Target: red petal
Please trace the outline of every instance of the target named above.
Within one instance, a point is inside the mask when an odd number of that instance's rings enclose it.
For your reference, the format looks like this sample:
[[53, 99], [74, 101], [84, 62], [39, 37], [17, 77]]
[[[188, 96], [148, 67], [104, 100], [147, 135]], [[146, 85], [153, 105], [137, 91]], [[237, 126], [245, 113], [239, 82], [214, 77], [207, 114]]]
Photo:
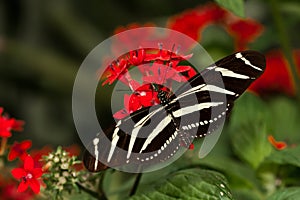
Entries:
[[129, 114], [129, 107], [130, 95], [126, 94], [124, 96], [124, 105], [125, 109]]
[[20, 143], [20, 147], [22, 150], [26, 150], [30, 148], [32, 146], [32, 142], [30, 140], [26, 140]]
[[24, 192], [28, 187], [28, 183], [26, 183], [22, 181], [21, 182], [18, 187], [17, 192]]
[[0, 117], [2, 114], [4, 109], [1, 107], [0, 108]]
[[12, 136], [11, 132], [7, 131], [1, 131], [0, 133], [0, 137], [4, 137], [7, 138]]
[[194, 144], [192, 142], [189, 147], [190, 150], [193, 150], [194, 148]]
[[188, 78], [191, 78], [197, 74], [197, 73], [192, 67], [190, 71], [189, 69], [188, 76]]
[[33, 179], [29, 181], [29, 184], [34, 193], [37, 194], [40, 192], [40, 186], [39, 182], [35, 179]]
[[34, 178], [38, 178], [42, 176], [43, 172], [41, 168], [36, 168], [32, 170], [32, 175], [33, 173]]
[[18, 157], [23, 161], [25, 160], [25, 159], [28, 155], [27, 151], [26, 153], [25, 151], [23, 154]]
[[33, 169], [34, 167], [34, 161], [32, 157], [31, 156], [27, 156], [25, 159], [24, 164], [24, 168], [25, 170], [29, 170], [29, 171]]
[[169, 77], [178, 82], [182, 82], [185, 78], [182, 78], [184, 77], [176, 73], [171, 77]]
[[181, 72], [190, 71], [188, 70], [194, 69], [190, 66], [177, 66], [176, 69], [176, 71]]
[[231, 33], [235, 36], [236, 50], [240, 51], [246, 49], [248, 43], [251, 42], [262, 33], [263, 29], [262, 25], [257, 22], [253, 20], [248, 19], [244, 20], [245, 19], [241, 20], [239, 19], [230, 24], [228, 28]]
[[129, 85], [133, 91], [134, 91], [140, 87], [140, 86], [139, 82], [138, 82], [134, 80], [130, 80], [129, 83]]
[[142, 106], [139, 99], [139, 96], [135, 95], [137, 94], [133, 94], [130, 96], [129, 107], [129, 111], [130, 113], [135, 111], [141, 108]]
[[25, 176], [26, 176], [26, 171], [22, 168], [16, 168], [11, 171], [11, 172], [14, 178], [19, 179]]
[[23, 124], [24, 126], [25, 122], [21, 120], [15, 120], [14, 118], [14, 122], [12, 126], [12, 130], [17, 131], [23, 131]]
[[129, 111], [128, 113], [125, 109], [124, 109], [117, 111], [114, 115], [113, 113], [113, 117], [116, 119], [123, 119], [125, 117], [129, 115]]
[[11, 149], [8, 156], [8, 160], [11, 161], [17, 158], [19, 154], [19, 153], [12, 148]]

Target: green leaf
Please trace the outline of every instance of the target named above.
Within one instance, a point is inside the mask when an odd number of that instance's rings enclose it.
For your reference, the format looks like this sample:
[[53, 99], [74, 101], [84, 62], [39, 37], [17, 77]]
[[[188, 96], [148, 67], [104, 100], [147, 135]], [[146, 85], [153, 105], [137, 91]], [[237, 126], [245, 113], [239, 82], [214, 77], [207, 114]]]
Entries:
[[244, 8], [244, 4], [243, 0], [215, 0], [219, 5], [231, 11], [238, 16], [243, 17], [245, 17]]
[[281, 165], [285, 165], [287, 164], [292, 165], [298, 167], [300, 167], [300, 146], [296, 146], [298, 147], [286, 149], [279, 151], [275, 151], [266, 158], [265, 162], [270, 163], [270, 162], [273, 163]]
[[131, 197], [130, 200], [149, 200], [156, 199], [165, 200], [186, 199], [197, 200], [195, 199], [208, 200], [228, 200], [232, 199], [231, 193], [228, 188], [228, 184], [224, 176], [216, 171], [206, 170], [195, 168], [192, 169], [182, 170], [169, 175], [166, 179], [159, 183], [157, 185], [153, 191], [146, 193], [139, 193]]
[[230, 123], [228, 128], [230, 132], [233, 149], [235, 153], [240, 159], [245, 161], [249, 164], [254, 168], [257, 168], [267, 155], [268, 156], [271, 152], [272, 148], [270, 144], [267, 139], [267, 127], [265, 122], [266, 116], [266, 106], [257, 96], [247, 93], [240, 98], [237, 102], [233, 110]]
[[256, 123], [255, 127], [248, 126], [240, 127], [242, 128], [236, 130], [232, 135], [233, 149], [234, 147], [235, 154], [252, 166], [255, 170], [259, 165], [265, 158], [267, 156], [271, 153], [272, 148], [267, 139], [267, 134], [266, 127], [264, 124], [258, 125]]
[[258, 185], [258, 181], [255, 174], [254, 170], [253, 170], [248, 166], [234, 160], [230, 158], [218, 156], [210, 156], [210, 155], [205, 158], [199, 161], [199, 164], [201, 161], [201, 165], [207, 167], [212, 168], [226, 175], [231, 186], [232, 187], [245, 188], [254, 190], [253, 189]]
[[294, 187], [290, 188], [286, 188], [278, 190], [272, 195], [268, 198], [266, 199], [269, 200], [299, 200], [300, 192], [300, 187]]
[[292, 144], [299, 143], [300, 143], [300, 134], [297, 134], [300, 128], [299, 117], [300, 119], [300, 112], [299, 102], [290, 98], [284, 97], [276, 97], [278, 98], [273, 98], [268, 104], [268, 108], [270, 112], [271, 113], [267, 119], [268, 126], [270, 127], [270, 134], [271, 134], [278, 140], [287, 140], [291, 142]]
[[255, 191], [251, 190], [233, 190], [233, 195], [236, 199], [247, 200], [255, 200], [262, 199], [259, 193]]

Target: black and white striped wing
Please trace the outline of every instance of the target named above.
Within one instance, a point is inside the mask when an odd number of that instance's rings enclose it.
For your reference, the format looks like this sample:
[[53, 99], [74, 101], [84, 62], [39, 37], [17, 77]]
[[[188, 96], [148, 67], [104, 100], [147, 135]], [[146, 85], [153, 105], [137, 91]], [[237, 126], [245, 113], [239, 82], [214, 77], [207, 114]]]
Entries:
[[[218, 61], [193, 77], [175, 92], [169, 99], [167, 104], [163, 105], [158, 105], [135, 112], [129, 117], [116, 123], [112, 130], [107, 132], [105, 136], [96, 137], [93, 142], [92, 149], [85, 155], [84, 160], [85, 166], [91, 171], [98, 171], [107, 168], [107, 165], [112, 166], [116, 166], [133, 162], [139, 164], [161, 162], [173, 157], [182, 145], [185, 149], [190, 144], [195, 137], [202, 137], [218, 128], [220, 124], [224, 123], [227, 113], [229, 113], [235, 100], [249, 87], [249, 85], [263, 73], [265, 69], [265, 59], [263, 55], [254, 51], [246, 51], [233, 54]], [[102, 145], [101, 141], [109, 140], [109, 145]]]
[[[235, 100], [249, 87], [251, 83], [257, 79], [265, 70], [265, 57], [261, 54], [255, 51], [248, 51], [239, 52], [226, 57], [218, 61], [190, 79], [188, 84], [184, 85], [176, 91], [173, 100], [179, 102], [180, 106], [174, 106], [174, 112], [179, 112], [183, 109], [187, 111], [179, 116], [181, 121], [181, 128], [184, 130], [189, 132], [193, 130], [197, 129], [197, 137], [202, 137], [218, 128], [219, 125], [222, 124], [225, 119], [226, 114], [230, 112]], [[195, 105], [195, 96], [197, 99], [199, 105]], [[199, 118], [196, 114], [200, 114]], [[188, 111], [187, 108], [191, 108]]]
[[[156, 162], [155, 160], [159, 159], [159, 161], [167, 158], [167, 147], [161, 148], [168, 139], [172, 138], [176, 139], [174, 133], [177, 131], [171, 117], [167, 113], [163, 105], [157, 105], [149, 108], [144, 108], [133, 113], [128, 117], [119, 121], [109, 130], [103, 135], [98, 135], [92, 142], [89, 149], [85, 153], [83, 161], [87, 169], [91, 171], [98, 171], [106, 169], [108, 165], [111, 167], [134, 163], [137, 163], [150, 160]], [[145, 155], [145, 153], [150, 153], [151, 155]]]

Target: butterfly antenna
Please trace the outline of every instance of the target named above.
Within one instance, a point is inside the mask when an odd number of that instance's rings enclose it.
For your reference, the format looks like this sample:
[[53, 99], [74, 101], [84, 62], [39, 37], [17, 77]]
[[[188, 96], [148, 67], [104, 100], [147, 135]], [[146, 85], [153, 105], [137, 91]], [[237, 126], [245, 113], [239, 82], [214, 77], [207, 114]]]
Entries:
[[[172, 57], [172, 53], [174, 49], [175, 45], [176, 44], [173, 44], [172, 49], [170, 53], [170, 56], [168, 61], [166, 62], [169, 63], [170, 63], [170, 61]], [[169, 67], [167, 67], [165, 71], [165, 73], [163, 79], [163, 84], [166, 80], [166, 77], [168, 70]], [[160, 53], [162, 51], [163, 45], [162, 43], [157, 44], [159, 45]]]

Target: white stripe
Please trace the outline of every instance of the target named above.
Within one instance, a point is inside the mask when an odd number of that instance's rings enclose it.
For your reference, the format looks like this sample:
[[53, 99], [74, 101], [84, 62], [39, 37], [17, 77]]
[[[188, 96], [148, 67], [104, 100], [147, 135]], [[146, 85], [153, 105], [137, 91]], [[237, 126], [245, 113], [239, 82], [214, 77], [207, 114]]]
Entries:
[[153, 111], [144, 117], [136, 123], [134, 127], [137, 127], [142, 125], [154, 115], [158, 112], [162, 110], [163, 109], [165, 108], [163, 107], [159, 107], [159, 108]]
[[200, 84], [202, 85], [199, 85], [190, 89], [185, 92], [181, 94], [171, 102], [171, 103], [178, 100], [178, 99], [191, 94], [194, 93], [198, 92], [198, 90], [199, 92], [201, 88], [205, 86], [205, 84]]
[[141, 147], [140, 153], [147, 148], [147, 147], [158, 134], [162, 132], [161, 131], [171, 122], [172, 119], [168, 114], [155, 128], [149, 135], [144, 143], [142, 149]]
[[225, 94], [234, 95], [235, 95], [235, 93], [231, 91], [227, 90], [223, 88], [212, 85], [207, 85], [203, 87], [199, 90], [202, 91], [206, 91], [204, 90], [211, 91]]
[[249, 60], [248, 60], [244, 57], [243, 56], [240, 52], [236, 54], [236, 58], [243, 60], [246, 65], [250, 66], [255, 69], [261, 71], [262, 71], [262, 69], [251, 64]]
[[154, 115], [158, 112], [162, 110], [163, 109], [165, 108], [163, 107], [159, 107], [159, 108], [150, 113], [136, 123], [133, 130], [132, 131], [129, 144], [127, 155], [127, 159], [129, 159], [134, 145], [135, 141], [140, 130], [147, 121]]
[[207, 90], [207, 91], [211, 91], [225, 94], [234, 95], [235, 95], [235, 93], [231, 91], [227, 90], [223, 88], [212, 85], [208, 85], [202, 84], [201, 85], [194, 87], [185, 92], [181, 94], [176, 98], [171, 101], [170, 103], [173, 103], [186, 96], [191, 94]]
[[119, 139], [119, 136], [117, 134], [119, 130], [119, 128], [117, 127], [114, 132], [113, 134], [112, 143], [111, 141], [111, 146], [108, 157], [107, 162], [110, 162], [112, 156], [114, 152], [116, 146]]
[[99, 153], [98, 148], [99, 138], [95, 138], [94, 140], [93, 138], [94, 151], [95, 157], [94, 170], [96, 171], [98, 165], [99, 157]]
[[219, 67], [218, 67], [214, 70], [220, 72], [221, 72], [222, 76], [232, 77], [236, 78], [245, 79], [250, 79], [250, 77], [248, 76], [236, 73], [228, 69], [223, 68]]
[[202, 110], [203, 109], [217, 106], [223, 104], [223, 102], [204, 102], [206, 103], [195, 104], [195, 105], [182, 108], [173, 112], [174, 117], [180, 117], [184, 115], [185, 115]]

